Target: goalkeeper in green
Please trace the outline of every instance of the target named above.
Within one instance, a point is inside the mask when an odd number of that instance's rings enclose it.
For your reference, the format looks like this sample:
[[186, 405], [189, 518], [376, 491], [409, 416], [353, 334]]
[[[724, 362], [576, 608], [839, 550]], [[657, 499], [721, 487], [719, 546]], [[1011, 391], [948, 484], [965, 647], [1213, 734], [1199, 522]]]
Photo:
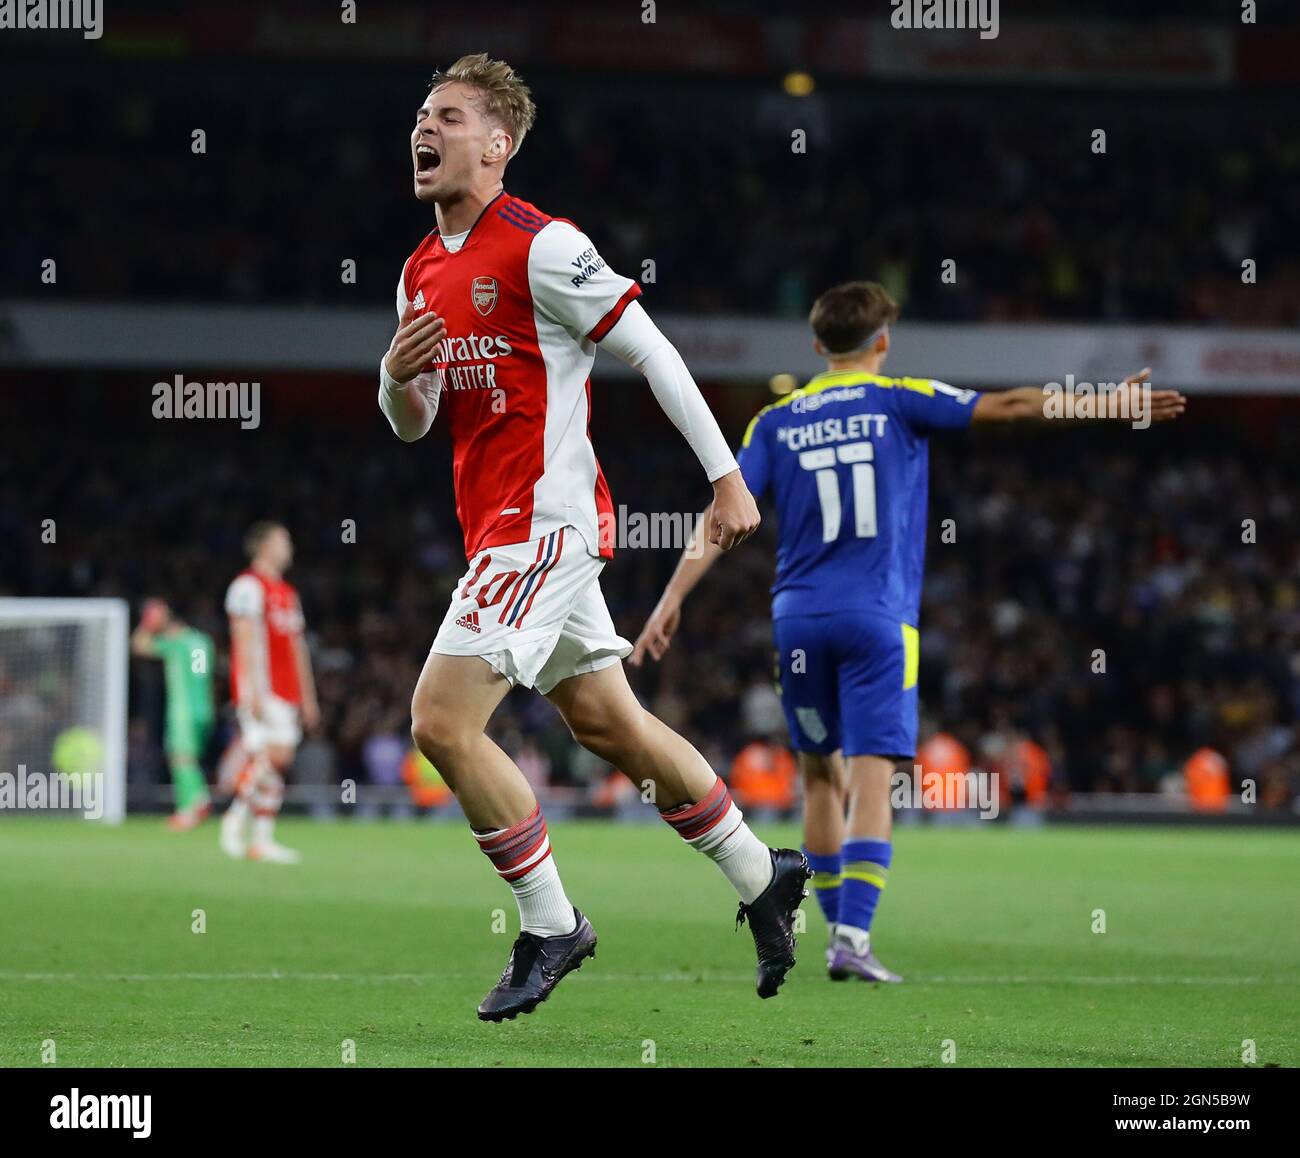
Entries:
[[165, 716], [164, 743], [173, 783], [175, 810], [168, 824], [173, 831], [190, 831], [210, 815], [211, 805], [206, 779], [200, 762], [212, 735], [216, 720], [213, 690], [213, 668], [217, 650], [211, 637], [179, 620], [163, 600], [153, 598], [145, 603], [140, 622], [130, 641], [133, 655], [162, 660], [165, 686]]

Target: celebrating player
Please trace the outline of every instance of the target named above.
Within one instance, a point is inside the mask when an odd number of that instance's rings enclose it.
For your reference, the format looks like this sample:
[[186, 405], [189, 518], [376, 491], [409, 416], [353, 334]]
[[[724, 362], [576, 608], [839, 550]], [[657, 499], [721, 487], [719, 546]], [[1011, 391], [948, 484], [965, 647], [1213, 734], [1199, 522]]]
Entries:
[[772, 997], [795, 961], [792, 922], [811, 870], [796, 850], [771, 850], [750, 831], [721, 781], [694, 747], [640, 707], [620, 665], [632, 646], [615, 632], [598, 580], [613, 551], [612, 500], [589, 438], [590, 375], [596, 342], [646, 375], [656, 399], [692, 447], [714, 489], [710, 541], [723, 551], [747, 538], [759, 524], [758, 512], [724, 438], [681, 358], [639, 305], [637, 284], [614, 273], [579, 228], [503, 191], [503, 172], [533, 123], [535, 110], [527, 89], [509, 66], [480, 54], [463, 58], [435, 78], [410, 135], [415, 196], [435, 210], [437, 225], [405, 263], [397, 293], [398, 328], [381, 365], [380, 405], [398, 436], [409, 442], [427, 433], [439, 408], [446, 411], [453, 450], [453, 482], [469, 567], [456, 589], [412, 698], [413, 739], [454, 790], [481, 848], [516, 895], [522, 926], [504, 973], [477, 1010], [480, 1019], [498, 1021], [531, 1011], [596, 948], [596, 932], [565, 894], [537, 800], [520, 770], [485, 733], [490, 716], [512, 686], [535, 688], [555, 704], [578, 742], [651, 790], [664, 820], [719, 867], [740, 895], [740, 921], [748, 918], [757, 949], [758, 994]]
[[174, 811], [168, 822], [173, 831], [190, 831], [211, 813], [211, 802], [201, 760], [211, 738], [215, 722], [212, 666], [216, 653], [212, 637], [189, 626], [173, 614], [166, 601], [153, 598], [145, 603], [140, 622], [131, 638], [131, 651], [137, 656], [159, 659], [163, 663], [165, 694], [164, 746], [173, 782]]
[[283, 800], [284, 774], [291, 765], [304, 727], [314, 729], [319, 719], [310, 654], [303, 635], [305, 625], [298, 593], [283, 577], [293, 562], [293, 542], [286, 528], [274, 522], [261, 522], [253, 526], [244, 541], [251, 565], [231, 583], [224, 601], [232, 629], [232, 687], [246, 760], [235, 781], [235, 796], [222, 819], [220, 845], [229, 856], [285, 864], [298, 863], [300, 855], [274, 841], [274, 824]]
[[[871, 949], [870, 926], [892, 859], [890, 789], [894, 762], [914, 758], [917, 726], [918, 623], [924, 560], [930, 434], [978, 422], [1050, 417], [1049, 394], [1037, 386], [983, 394], [927, 379], [881, 377], [898, 308], [880, 285], [858, 281], [829, 289], [813, 305], [814, 350], [827, 361], [827, 371], [755, 416], [744, 436], [739, 465], [754, 495], [772, 494], [780, 516], [772, 616], [783, 709], [805, 782], [805, 851], [815, 874], [813, 886], [829, 926], [828, 968], [832, 979], [902, 980], [880, 964]], [[631, 663], [662, 657], [678, 627], [683, 601], [721, 554], [707, 543], [688, 548], [637, 642]], [[1149, 391], [1147, 369], [1124, 380], [1118, 418], [1137, 414], [1148, 397], [1152, 421], [1170, 420], [1182, 412], [1186, 400], [1176, 391]]]

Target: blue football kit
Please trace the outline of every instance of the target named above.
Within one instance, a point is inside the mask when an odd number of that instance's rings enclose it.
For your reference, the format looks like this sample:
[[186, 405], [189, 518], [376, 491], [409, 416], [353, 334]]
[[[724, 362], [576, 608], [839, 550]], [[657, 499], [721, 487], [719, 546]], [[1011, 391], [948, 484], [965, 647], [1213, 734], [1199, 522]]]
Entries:
[[773, 621], [781, 695], [793, 746], [798, 751], [910, 758], [916, 754], [918, 627], [926, 537], [929, 435], [968, 426], [979, 393], [927, 379], [890, 378], [858, 371], [823, 373], [755, 416], [746, 432], [738, 462], [754, 497], [770, 496], [778, 512], [778, 551], [773, 596]]

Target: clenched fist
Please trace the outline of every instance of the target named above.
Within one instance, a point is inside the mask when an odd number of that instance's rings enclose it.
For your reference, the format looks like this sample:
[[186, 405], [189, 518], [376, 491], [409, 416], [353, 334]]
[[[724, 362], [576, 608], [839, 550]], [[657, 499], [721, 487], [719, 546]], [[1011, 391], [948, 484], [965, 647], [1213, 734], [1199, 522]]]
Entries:
[[714, 484], [714, 500], [708, 516], [708, 541], [726, 551], [750, 537], [758, 528], [760, 521], [758, 508], [744, 481], [740, 471], [736, 470], [716, 480]]

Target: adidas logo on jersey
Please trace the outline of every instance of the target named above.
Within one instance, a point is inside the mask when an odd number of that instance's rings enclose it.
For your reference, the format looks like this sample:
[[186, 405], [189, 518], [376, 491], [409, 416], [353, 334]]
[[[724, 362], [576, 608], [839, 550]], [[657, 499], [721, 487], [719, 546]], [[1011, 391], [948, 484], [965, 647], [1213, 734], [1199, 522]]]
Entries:
[[475, 610], [457, 618], [455, 622], [457, 626], [461, 627], [476, 633], [481, 633], [481, 628], [479, 623], [478, 612]]
[[417, 294], [412, 304], [416, 311], [420, 311], [426, 308], [426, 301], [421, 288], [421, 290], [417, 290]]

